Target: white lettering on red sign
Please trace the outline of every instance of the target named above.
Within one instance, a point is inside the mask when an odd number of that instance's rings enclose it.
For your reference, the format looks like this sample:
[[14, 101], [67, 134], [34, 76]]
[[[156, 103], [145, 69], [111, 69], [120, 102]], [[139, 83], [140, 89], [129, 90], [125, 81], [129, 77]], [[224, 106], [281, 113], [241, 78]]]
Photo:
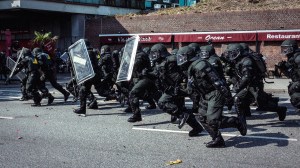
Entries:
[[205, 40], [211, 40], [209, 39], [214, 40], [223, 40], [226, 38], [223, 36], [215, 36], [207, 35], [205, 38]]
[[281, 34], [271, 35], [273, 34], [267, 34], [267, 39], [296, 39], [300, 38], [300, 34], [294, 35], [296, 34], [293, 35], [289, 34], [285, 35]]
[[164, 41], [164, 37], [159, 37], [158, 40], [160, 41]]
[[150, 42], [152, 38], [148, 36], [149, 37], [140, 37], [140, 41], [141, 41], [144, 42], [142, 41], [146, 42]]

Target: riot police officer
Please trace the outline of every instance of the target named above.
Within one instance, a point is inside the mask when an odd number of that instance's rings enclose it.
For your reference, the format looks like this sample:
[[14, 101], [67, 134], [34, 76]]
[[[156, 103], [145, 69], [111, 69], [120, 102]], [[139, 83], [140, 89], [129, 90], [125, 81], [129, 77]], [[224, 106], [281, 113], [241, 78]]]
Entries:
[[26, 83], [26, 92], [33, 97], [34, 104], [31, 105], [34, 106], [41, 106], [40, 101], [41, 103], [42, 98], [39, 92], [38, 91], [38, 85], [40, 82], [40, 73], [39, 71], [40, 67], [36, 58], [33, 56], [31, 52], [28, 48], [24, 48], [22, 54], [21, 52], [22, 56], [21, 55], [20, 60], [16, 67], [16, 69], [13, 73], [13, 75], [17, 74], [19, 72], [23, 69], [25, 69], [25, 73], [26, 73], [28, 77]]
[[102, 81], [101, 82], [96, 89], [98, 94], [101, 96], [107, 98], [104, 100], [111, 100], [116, 98], [113, 88], [114, 83], [115, 83], [113, 74], [114, 76], [115, 69], [111, 51], [110, 47], [107, 45], [105, 45], [101, 47], [100, 52], [100, 59], [98, 62], [99, 72], [101, 76]]
[[205, 146], [209, 148], [224, 147], [225, 143], [220, 131], [218, 130], [221, 128], [226, 128], [230, 127], [237, 128], [243, 136], [247, 133], [246, 123], [236, 117], [230, 117], [222, 116], [223, 108], [225, 101], [231, 101], [232, 98], [225, 81], [219, 76], [215, 69], [207, 60], [203, 59], [197, 60], [196, 63], [192, 63], [195, 58], [195, 55], [192, 48], [186, 46], [181, 48], [180, 48], [177, 54], [177, 61], [178, 65], [184, 69], [188, 69], [188, 81], [187, 88], [181, 91], [181, 92], [189, 94], [196, 92], [201, 96], [201, 99], [207, 102], [206, 107], [199, 109], [199, 114], [197, 116], [202, 125], [212, 138], [212, 141], [208, 142]]
[[154, 81], [149, 77], [148, 73], [151, 69], [151, 64], [148, 55], [144, 52], [142, 50], [140, 46], [138, 46], [135, 61], [133, 68], [132, 81], [134, 85], [129, 94], [129, 101], [131, 109], [133, 113], [133, 114], [128, 120], [128, 122], [135, 122], [140, 121], [142, 120], [140, 107], [139, 106], [139, 100], [142, 99], [149, 99], [149, 97], [155, 99], [157, 102], [160, 96], [160, 95], [156, 86], [155, 85]]
[[[185, 121], [193, 129], [189, 132], [189, 136], [193, 137], [198, 135], [203, 129], [201, 125], [197, 122], [193, 114], [190, 110], [185, 108], [185, 94], [179, 94], [178, 90], [181, 88], [185, 88], [185, 76], [180, 68], [177, 64], [177, 59], [176, 54], [170, 55], [167, 51], [166, 47], [161, 44], [155, 44], [151, 49], [150, 57], [155, 60], [156, 64], [155, 69], [159, 80], [161, 85], [160, 87], [164, 94], [160, 98], [158, 104], [161, 109], [171, 115], [171, 122], [175, 122], [177, 118], [179, 121], [179, 128], [181, 128]], [[180, 48], [177, 53], [180, 52]], [[184, 117], [188, 115], [190, 117]]]
[[293, 106], [298, 109], [299, 113], [300, 111], [300, 48], [299, 50], [297, 41], [288, 39], [290, 40], [285, 40], [281, 45], [281, 53], [287, 57], [287, 62], [285, 62], [284, 71], [285, 69], [287, 75], [291, 78], [292, 82], [289, 84], [288, 88], [288, 92], [290, 97], [290, 101]]
[[[43, 83], [40, 84], [44, 85], [46, 80], [48, 80], [53, 87], [64, 95], [64, 101], [67, 101], [68, 97], [69, 97], [70, 93], [63, 88], [57, 81], [53, 68], [54, 64], [53, 61], [48, 54], [44, 53], [41, 48], [34, 48], [33, 51], [34, 56], [36, 57], [38, 61], [41, 68], [42, 74], [41, 78]], [[45, 93], [44, 95], [49, 95], [46, 97], [49, 97], [49, 102], [53, 101], [54, 97], [49, 93]]]
[[[235, 75], [236, 75], [237, 82], [233, 89], [236, 94], [234, 98], [234, 104], [237, 112], [240, 117], [245, 120], [245, 116], [250, 110], [250, 106], [253, 97], [256, 97], [262, 94], [258, 94], [257, 91], [262, 92], [263, 90], [263, 79], [258, 67], [256, 63], [249, 53], [243, 49], [242, 45], [238, 44], [232, 44], [227, 47], [226, 51], [226, 55], [228, 55], [229, 59], [234, 66]], [[275, 104], [271, 105], [266, 105], [264, 110], [276, 111], [280, 121], [284, 120], [286, 116], [286, 107], [282, 107]]]
[[80, 115], [81, 116], [86, 116], [86, 108], [87, 102], [86, 104], [86, 100], [90, 95], [92, 98], [90, 105], [89, 103], [89, 108], [93, 109], [97, 109], [98, 108], [97, 101], [96, 97], [93, 95], [91, 96], [91, 88], [93, 84], [95, 88], [96, 89], [100, 82], [98, 81], [101, 81], [101, 77], [99, 72], [98, 65], [97, 56], [93, 49], [90, 45], [90, 43], [89, 41], [85, 39], [85, 44], [87, 48], [88, 53], [91, 61], [92, 67], [95, 73], [95, 76], [92, 78], [86, 81], [80, 85], [79, 92], [80, 106], [79, 108], [74, 110], [73, 112]]

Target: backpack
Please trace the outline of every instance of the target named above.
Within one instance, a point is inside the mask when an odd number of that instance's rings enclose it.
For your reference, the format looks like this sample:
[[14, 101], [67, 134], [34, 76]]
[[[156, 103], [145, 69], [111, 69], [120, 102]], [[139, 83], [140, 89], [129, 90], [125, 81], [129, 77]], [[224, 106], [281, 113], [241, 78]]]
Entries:
[[263, 57], [264, 57], [263, 55], [259, 53], [254, 52], [252, 53], [251, 53], [249, 57], [254, 61], [256, 69], [257, 69], [257, 71], [260, 75], [260, 77], [266, 78], [267, 76], [267, 70], [266, 63]]

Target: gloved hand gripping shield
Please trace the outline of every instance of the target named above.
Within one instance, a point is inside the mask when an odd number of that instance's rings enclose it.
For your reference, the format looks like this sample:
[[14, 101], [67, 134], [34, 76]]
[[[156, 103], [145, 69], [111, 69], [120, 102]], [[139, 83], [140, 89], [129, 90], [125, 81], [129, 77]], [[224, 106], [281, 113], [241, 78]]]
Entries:
[[74, 71], [76, 80], [78, 85], [82, 84], [84, 82], [89, 79], [93, 78], [95, 75], [87, 49], [84, 39], [80, 39], [68, 48], [69, 54]]

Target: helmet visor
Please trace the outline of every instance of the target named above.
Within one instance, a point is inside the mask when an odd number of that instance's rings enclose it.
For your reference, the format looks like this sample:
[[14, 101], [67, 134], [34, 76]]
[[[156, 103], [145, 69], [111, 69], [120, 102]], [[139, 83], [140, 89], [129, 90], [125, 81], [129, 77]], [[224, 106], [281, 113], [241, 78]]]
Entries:
[[156, 51], [151, 51], [149, 55], [150, 60], [153, 61], [157, 60], [160, 56], [160, 53]]
[[200, 55], [201, 58], [204, 59], [205, 59], [209, 58], [209, 52], [205, 50], [201, 50]]
[[183, 64], [188, 61], [187, 59], [187, 55], [177, 54], [177, 65], [179, 65], [179, 66]]
[[287, 55], [291, 53], [293, 53], [293, 47], [291, 46], [281, 46], [281, 54], [283, 55]]
[[236, 59], [240, 56], [240, 52], [237, 50], [229, 50], [231, 51], [227, 51], [224, 53], [225, 57], [232, 61]]

